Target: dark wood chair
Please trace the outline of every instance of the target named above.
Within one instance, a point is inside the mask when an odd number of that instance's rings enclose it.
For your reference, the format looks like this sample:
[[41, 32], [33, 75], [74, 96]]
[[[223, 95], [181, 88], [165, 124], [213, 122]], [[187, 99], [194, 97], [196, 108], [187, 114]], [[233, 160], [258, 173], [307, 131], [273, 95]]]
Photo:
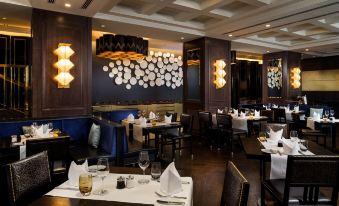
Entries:
[[58, 184], [64, 182], [67, 178], [68, 170], [70, 163], [69, 146], [70, 139], [69, 135], [64, 137], [51, 138], [39, 139], [34, 139], [34, 138], [26, 140], [26, 156], [28, 157], [43, 151], [48, 151], [48, 155], [50, 167], [53, 183], [57, 185]]
[[217, 133], [217, 128], [213, 126], [212, 119], [212, 115], [210, 112], [204, 111], [200, 111], [199, 113], [198, 111], [199, 127], [199, 136], [202, 138], [207, 139], [207, 140], [210, 145], [211, 150], [213, 146], [213, 144], [215, 141], [215, 136]]
[[221, 199], [220, 206], [247, 206], [247, 204], [249, 193], [250, 184], [247, 180], [237, 168], [233, 163], [234, 162], [229, 161], [227, 164], [226, 169], [223, 190]]
[[4, 203], [4, 205], [27, 205], [31, 202], [40, 197], [49, 191], [53, 187], [50, 187], [51, 181], [49, 166], [48, 155], [47, 151], [45, 151], [40, 153], [33, 155], [27, 158], [4, 166], [4, 170], [7, 178], [6, 178], [8, 197], [7, 203]]
[[284, 108], [273, 108], [270, 110], [272, 110], [274, 114], [274, 118], [273, 121], [277, 123], [286, 123], [286, 113]]
[[227, 114], [216, 114], [217, 126], [218, 132], [219, 130], [219, 136], [218, 134], [220, 140], [224, 135], [226, 137], [230, 144], [231, 151], [231, 155], [233, 156], [234, 138], [237, 137], [239, 141], [240, 139], [240, 137], [243, 136], [247, 136], [247, 131], [239, 129], [233, 128], [232, 127], [232, 116]]
[[[181, 114], [180, 118], [180, 122], [182, 126], [182, 128], [177, 135], [175, 134], [169, 134], [163, 135], [163, 140], [161, 143], [161, 151], [163, 151], [163, 146], [166, 145], [172, 145], [172, 158], [174, 161], [175, 157], [175, 151], [178, 150], [186, 149], [188, 148], [190, 150], [191, 158], [193, 158], [193, 145], [192, 132], [193, 120], [193, 116], [188, 114]], [[182, 146], [182, 140], [188, 140], [189, 142], [189, 146]]]
[[172, 122], [176, 122], [177, 120], [177, 113], [173, 111], [167, 111], [165, 115], [168, 117], [172, 115], [171, 123]]
[[[337, 205], [339, 181], [339, 156], [315, 156], [317, 155], [303, 156], [298, 155], [296, 156], [289, 155], [287, 162], [286, 179], [266, 180], [262, 180], [261, 204], [264, 205], [265, 195], [265, 191], [268, 191], [280, 205], [300, 204], [307, 205], [315, 205], [320, 204]], [[332, 193], [330, 197], [327, 197], [320, 192], [320, 188], [327, 188], [332, 189]]]
[[266, 122], [272, 122], [274, 119], [274, 112], [271, 110], [261, 110], [261, 116], [265, 116], [268, 117], [268, 121]]

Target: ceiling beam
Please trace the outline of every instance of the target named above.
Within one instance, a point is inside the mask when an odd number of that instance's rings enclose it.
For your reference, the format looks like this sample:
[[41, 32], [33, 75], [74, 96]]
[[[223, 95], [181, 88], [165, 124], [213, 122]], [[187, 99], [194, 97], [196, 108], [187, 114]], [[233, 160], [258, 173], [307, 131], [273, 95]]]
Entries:
[[268, 4], [262, 1], [254, 0], [238, 0], [249, 5], [251, 5], [257, 7], [261, 7], [266, 5]]
[[165, 0], [163, 1], [155, 1], [152, 3], [145, 4], [144, 6], [140, 8], [139, 13], [146, 15], [151, 15], [157, 12], [166, 7], [170, 4], [176, 0]]

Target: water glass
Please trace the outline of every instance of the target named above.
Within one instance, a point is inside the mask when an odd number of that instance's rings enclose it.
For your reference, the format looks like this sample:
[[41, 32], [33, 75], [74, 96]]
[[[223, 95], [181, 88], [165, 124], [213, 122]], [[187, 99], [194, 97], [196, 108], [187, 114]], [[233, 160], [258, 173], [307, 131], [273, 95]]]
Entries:
[[294, 130], [291, 130], [290, 133], [290, 138], [292, 142], [297, 141], [298, 137], [298, 132]]
[[99, 195], [103, 195], [106, 191], [103, 188], [103, 182], [106, 177], [109, 173], [109, 166], [108, 159], [106, 158], [100, 158], [98, 159], [97, 168], [97, 173], [98, 177], [100, 177], [102, 181], [102, 186], [100, 192], [99, 190]]
[[50, 122], [48, 124], [48, 128], [51, 132], [53, 129], [53, 124], [54, 123]]
[[148, 151], [141, 151], [139, 154], [139, 158], [138, 162], [139, 166], [143, 171], [143, 178], [138, 180], [138, 183], [141, 184], [148, 184], [149, 182], [149, 180], [145, 178], [145, 171], [147, 167], [148, 167], [150, 163]]
[[153, 180], [158, 180], [160, 178], [161, 174], [161, 163], [159, 162], [153, 162], [151, 168], [151, 176]]
[[324, 113], [325, 117], [328, 118], [329, 116], [329, 110], [325, 110]]
[[330, 111], [330, 116], [333, 117], [334, 117], [335, 112], [334, 111], [332, 108]]
[[79, 179], [79, 187], [80, 193], [84, 196], [89, 196], [91, 194], [93, 182], [92, 181], [92, 175], [87, 173], [83, 174], [80, 174]]
[[306, 140], [300, 140], [299, 142], [300, 150], [303, 151], [307, 151], [308, 149], [308, 141]]

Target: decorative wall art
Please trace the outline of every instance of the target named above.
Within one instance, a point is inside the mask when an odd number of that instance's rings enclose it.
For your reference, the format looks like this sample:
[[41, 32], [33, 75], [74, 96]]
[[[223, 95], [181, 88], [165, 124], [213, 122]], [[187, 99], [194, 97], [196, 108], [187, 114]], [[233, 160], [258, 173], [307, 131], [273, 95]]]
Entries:
[[282, 70], [282, 59], [274, 59], [269, 61], [267, 69], [267, 77], [268, 93], [268, 97], [275, 98], [281, 98], [282, 94]]
[[134, 87], [139, 86], [144, 88], [165, 86], [175, 89], [183, 85], [183, 72], [182, 68], [183, 62], [181, 56], [175, 57], [175, 55], [167, 52], [164, 53], [160, 51], [156, 52], [150, 51], [148, 56], [145, 58], [140, 58], [136, 60], [131, 60], [127, 59], [121, 60], [113, 60], [107, 65], [103, 66], [103, 71], [108, 73], [109, 78], [112, 78], [114, 83], [119, 86], [125, 86], [126, 89], [131, 89]]

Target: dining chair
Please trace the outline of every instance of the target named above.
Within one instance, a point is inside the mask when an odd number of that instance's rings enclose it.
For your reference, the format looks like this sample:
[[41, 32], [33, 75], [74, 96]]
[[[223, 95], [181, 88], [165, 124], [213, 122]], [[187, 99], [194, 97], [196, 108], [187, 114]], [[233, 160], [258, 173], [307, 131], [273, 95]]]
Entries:
[[274, 118], [273, 121], [277, 123], [286, 123], [286, 113], [284, 108], [273, 108], [270, 110], [272, 110], [274, 114]]
[[199, 134], [200, 138], [204, 138], [207, 139], [210, 145], [211, 150], [212, 149], [214, 141], [214, 135], [215, 135], [217, 131], [215, 127], [213, 127], [212, 119], [212, 115], [210, 112], [206, 111], [200, 111], [199, 113], [198, 111], [199, 127]]
[[53, 184], [60, 184], [66, 180], [67, 180], [67, 176], [70, 163], [69, 146], [70, 136], [67, 137], [48, 138], [40, 139], [34, 139], [34, 138], [26, 140], [26, 156], [28, 157], [43, 151], [48, 151], [48, 155], [51, 173]]
[[[339, 156], [329, 156], [311, 155], [305, 156], [295, 155], [297, 156], [289, 155], [287, 161], [286, 178], [284, 179], [269, 180], [265, 179], [261, 181], [261, 202], [263, 206], [265, 199], [265, 191], [268, 191], [274, 199], [278, 201], [279, 205], [301, 204], [304, 205], [316, 205], [320, 204], [337, 205], [339, 181]], [[330, 197], [323, 194], [320, 189], [324, 188], [332, 189]]]
[[283, 129], [283, 131], [282, 135], [284, 138], [288, 138], [289, 136], [288, 130], [288, 126], [287, 124], [275, 123], [265, 123], [267, 124], [262, 124], [262, 128], [261, 131], [263, 132], [267, 132], [268, 130], [268, 128], [270, 128], [274, 131], [276, 132], [277, 131], [281, 129]]
[[228, 161], [226, 168], [224, 182], [222, 194], [221, 199], [220, 206], [247, 206], [247, 204], [249, 193], [250, 184], [234, 164], [232, 161]]
[[266, 122], [272, 122], [274, 119], [274, 114], [272, 110], [261, 110], [260, 112], [261, 116], [265, 116], [268, 117], [268, 121]]
[[[192, 137], [193, 120], [193, 116], [188, 114], [181, 114], [180, 118], [180, 122], [182, 126], [182, 129], [178, 131], [180, 132], [177, 134], [169, 134], [163, 135], [163, 140], [161, 143], [161, 151], [163, 151], [163, 146], [166, 145], [172, 145], [172, 158], [174, 161], [175, 157], [175, 152], [176, 150], [180, 150], [180, 156], [181, 154], [181, 150], [184, 149], [189, 149], [190, 151], [191, 158], [193, 158], [193, 141]], [[188, 140], [189, 142], [189, 146], [182, 146], [182, 140]]]
[[220, 145], [222, 137], [224, 136], [226, 137], [230, 144], [231, 155], [233, 156], [234, 138], [237, 137], [239, 142], [240, 142], [240, 137], [243, 136], [247, 136], [247, 131], [239, 129], [233, 128], [232, 127], [232, 116], [227, 114], [216, 114], [217, 126], [217, 128], [219, 132], [219, 145]]
[[8, 197], [7, 204], [6, 203], [3, 205], [27, 205], [34, 200], [40, 197], [46, 193], [50, 190], [51, 179], [49, 166], [48, 155], [48, 151], [43, 152], [39, 153], [13, 163], [4, 166], [4, 170], [6, 175], [6, 180]]
[[173, 111], [167, 111], [165, 115], [168, 117], [172, 115], [171, 123], [172, 122], [176, 122], [177, 120], [177, 113]]

